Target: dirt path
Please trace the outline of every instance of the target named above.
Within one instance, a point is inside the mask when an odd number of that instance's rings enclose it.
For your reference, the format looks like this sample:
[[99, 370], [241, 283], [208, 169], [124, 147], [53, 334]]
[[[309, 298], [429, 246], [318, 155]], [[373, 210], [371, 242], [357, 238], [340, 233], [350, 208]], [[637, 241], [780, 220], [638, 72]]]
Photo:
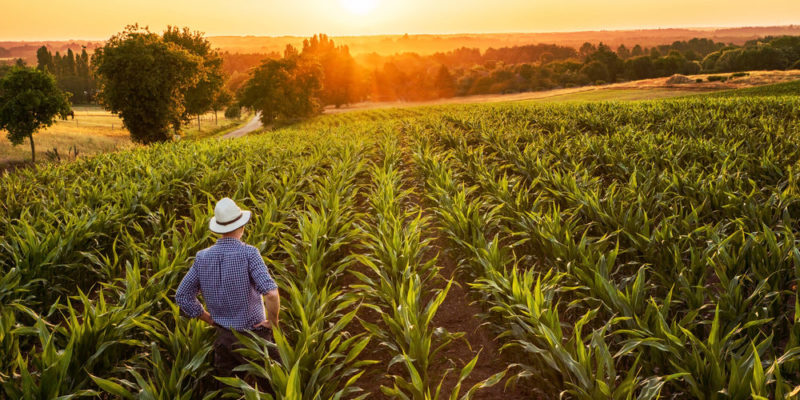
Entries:
[[260, 120], [260, 113], [256, 113], [256, 114], [248, 123], [241, 127], [237, 129], [222, 136], [221, 139], [225, 139], [236, 138], [244, 136], [251, 132], [261, 128], [262, 124]]

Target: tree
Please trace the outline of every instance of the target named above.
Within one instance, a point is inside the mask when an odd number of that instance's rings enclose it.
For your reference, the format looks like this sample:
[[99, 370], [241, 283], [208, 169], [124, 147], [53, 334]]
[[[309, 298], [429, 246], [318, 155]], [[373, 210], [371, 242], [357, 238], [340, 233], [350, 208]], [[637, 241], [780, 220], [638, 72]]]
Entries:
[[267, 59], [258, 67], [252, 71], [251, 77], [242, 88], [238, 96], [241, 105], [260, 112], [260, 118], [264, 126], [279, 122], [286, 122], [308, 117], [321, 112], [319, 96], [321, 85], [322, 74], [317, 65], [306, 63], [299, 57], [291, 57], [278, 60]]
[[215, 120], [215, 124], [217, 124], [217, 113], [231, 104], [233, 100], [232, 94], [226, 89], [221, 89], [223, 90], [218, 91], [217, 95], [214, 100], [212, 104], [212, 108], [214, 112]]
[[616, 52], [619, 57], [620, 58], [624, 60], [629, 58], [631, 57], [631, 53], [629, 49], [623, 44], [620, 44]]
[[[356, 66], [355, 61], [350, 54], [347, 46], [336, 46], [333, 40], [329, 39], [326, 34], [315, 35], [309, 40], [304, 40], [301, 56], [311, 61], [319, 63], [323, 74], [322, 85], [320, 96], [323, 105], [335, 105], [336, 107], [353, 102], [356, 98]], [[292, 52], [287, 48], [284, 58], [291, 58]]]
[[170, 140], [172, 136], [169, 129], [179, 132], [186, 111], [184, 97], [188, 89], [195, 86], [201, 77], [202, 59], [176, 44], [164, 41], [161, 36], [135, 25], [127, 27], [123, 32], [111, 37], [104, 46], [95, 52], [92, 62], [97, 77], [100, 90], [100, 99], [106, 108], [119, 114], [131, 134], [133, 141], [147, 143]]
[[[594, 79], [592, 75], [588, 75], [592, 81], [598, 80], [602, 80], [606, 82], [615, 82], [623, 67], [623, 63], [615, 53], [606, 45], [600, 43], [595, 52], [588, 56], [586, 61], [587, 65], [591, 62], [596, 61], [600, 62], [606, 68], [606, 78], [602, 79]], [[602, 76], [601, 70], [595, 67], [591, 67], [590, 70], [597, 76]]]
[[456, 87], [456, 80], [452, 75], [449, 70], [445, 65], [441, 65], [436, 76], [435, 83], [435, 87], [437, 91], [438, 97], [442, 98], [446, 98], [451, 97], [455, 95]]
[[54, 73], [53, 55], [49, 51], [46, 46], [41, 46], [37, 51], [37, 69], [49, 72]]
[[198, 129], [200, 128], [200, 115], [212, 110], [216, 99], [223, 87], [224, 79], [222, 68], [222, 58], [217, 51], [212, 50], [210, 42], [204, 38], [201, 32], [193, 32], [188, 28], [180, 29], [176, 27], [169, 26], [163, 34], [164, 42], [176, 44], [192, 54], [201, 58], [202, 62], [200, 70], [200, 75], [196, 84], [186, 89], [184, 94], [185, 108], [183, 119], [188, 122], [189, 117], [193, 115], [197, 117]]
[[584, 58], [587, 58], [597, 50], [595, 46], [588, 42], [586, 42], [580, 47], [579, 52], [580, 56]]
[[625, 75], [627, 79], [634, 80], [649, 78], [656, 76], [652, 58], [648, 56], [638, 56], [636, 57], [632, 57], [625, 61], [624, 66]]
[[15, 145], [21, 144], [25, 138], [29, 138], [32, 155], [32, 160], [35, 164], [35, 149], [33, 134], [41, 129], [52, 125], [58, 115], [64, 119], [71, 108], [66, 95], [58, 89], [55, 79], [51, 74], [36, 69], [15, 67], [0, 81], [0, 130], [8, 131], [8, 140]]
[[591, 82], [596, 84], [601, 82], [605, 83], [609, 82], [609, 72], [605, 64], [599, 61], [595, 60], [586, 64], [580, 71], [582, 74], [586, 75]]

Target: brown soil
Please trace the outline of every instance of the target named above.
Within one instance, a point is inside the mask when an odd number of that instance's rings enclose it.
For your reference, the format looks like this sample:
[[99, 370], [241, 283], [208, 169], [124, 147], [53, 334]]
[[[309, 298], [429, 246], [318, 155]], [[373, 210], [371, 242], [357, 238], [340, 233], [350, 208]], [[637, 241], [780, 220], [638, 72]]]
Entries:
[[[423, 262], [437, 256], [437, 264], [441, 278], [431, 282], [431, 289], [442, 289], [451, 278], [454, 282], [446, 298], [433, 320], [433, 327], [441, 327], [450, 332], [464, 332], [464, 337], [451, 343], [439, 353], [437, 358], [430, 367], [437, 383], [444, 372], [451, 368], [444, 381], [440, 398], [447, 398], [457, 382], [461, 369], [480, 352], [478, 361], [469, 377], [463, 382], [459, 395], [463, 395], [475, 384], [507, 368], [509, 360], [499, 353], [499, 345], [494, 341], [494, 336], [478, 316], [481, 311], [481, 307], [470, 300], [467, 284], [456, 276], [458, 261], [446, 251], [447, 240], [432, 225], [429, 231], [433, 240]], [[379, 361], [356, 383], [366, 392], [371, 393], [369, 399], [389, 399], [380, 390], [380, 386], [392, 387], [392, 380], [386, 377], [387, 373], [404, 375], [404, 369], [398, 364], [387, 370], [392, 355], [376, 340], [372, 340], [359, 358]], [[506, 377], [495, 386], [480, 390], [475, 395], [474, 399], [505, 399], [509, 400], [534, 398], [520, 385], [504, 389]], [[379, 314], [367, 308], [358, 313], [360, 318], [371, 323], [383, 324]], [[411, 204], [422, 209], [424, 214], [431, 215], [417, 189], [409, 198]], [[407, 168], [414, 164], [407, 152], [404, 156], [407, 177], [412, 178], [415, 174]], [[371, 275], [365, 266], [359, 264], [352, 267], [356, 270]], [[348, 284], [356, 283], [356, 278], [349, 276], [343, 280]], [[364, 332], [363, 327], [353, 327], [349, 330], [354, 333]]]
[[[458, 262], [446, 250], [446, 240], [439, 236], [432, 244], [432, 250], [439, 253], [437, 265], [441, 267], [440, 274], [446, 279], [453, 279], [454, 283], [433, 321], [434, 326], [440, 326], [451, 332], [465, 332], [463, 340], [452, 343], [440, 353], [439, 363], [431, 369], [444, 371], [451, 366], [455, 369], [446, 378], [443, 391], [448, 395], [457, 381], [460, 369], [480, 352], [478, 360], [471, 374], [463, 383], [460, 395], [464, 394], [473, 385], [507, 368], [510, 361], [499, 352], [499, 346], [491, 332], [478, 315], [482, 311], [478, 304], [470, 300], [467, 284], [457, 277]], [[495, 386], [479, 390], [474, 399], [500, 399], [511, 400], [532, 398], [522, 386], [504, 388], [508, 375]], [[440, 287], [446, 286], [444, 281]]]

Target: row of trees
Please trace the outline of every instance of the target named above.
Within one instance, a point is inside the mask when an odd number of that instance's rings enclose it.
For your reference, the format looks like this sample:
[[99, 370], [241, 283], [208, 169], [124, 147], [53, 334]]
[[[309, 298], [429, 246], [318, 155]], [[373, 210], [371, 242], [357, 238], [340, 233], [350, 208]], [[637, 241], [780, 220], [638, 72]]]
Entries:
[[161, 36], [135, 24], [109, 39], [104, 46], [96, 51], [91, 60], [92, 74], [88, 54], [84, 51], [77, 58], [71, 50], [64, 57], [58, 53], [54, 56], [44, 47], [40, 48], [37, 57], [37, 68], [27, 68], [22, 62], [13, 68], [0, 68], [0, 130], [6, 130], [9, 140], [16, 145], [29, 138], [33, 162], [35, 158], [34, 132], [53, 124], [58, 117], [65, 118], [71, 109], [68, 93], [61, 89], [68, 83], [80, 79], [96, 79], [99, 99], [106, 108], [119, 114], [135, 142], [146, 143], [170, 140], [192, 116], [198, 116], [211, 110], [220, 110], [232, 101], [232, 97], [223, 87], [222, 59], [201, 33], [169, 26]]
[[[462, 48], [427, 56], [411, 53], [382, 56], [373, 53], [352, 58], [344, 47], [337, 47], [323, 34], [307, 41], [301, 54], [317, 60], [322, 70], [320, 105], [339, 105], [360, 101], [410, 101], [469, 95], [512, 93], [661, 77], [679, 74], [757, 69], [786, 69], [797, 59], [795, 41], [800, 38], [782, 37], [735, 46], [700, 38], [647, 48], [637, 45], [630, 48], [622, 45], [614, 49], [606, 45], [586, 43], [578, 49], [554, 45], [541, 44], [491, 49], [482, 52], [477, 49]], [[256, 55], [227, 55], [232, 65], [230, 87], [233, 91], [239, 90], [248, 78], [247, 61], [254, 63]], [[282, 59], [281, 54], [263, 55], [272, 60]]]
[[95, 101], [96, 87], [90, 65], [90, 58], [85, 48], [77, 55], [69, 48], [66, 54], [62, 56], [58, 51], [54, 55], [45, 45], [38, 49], [36, 54], [37, 60], [37, 68], [41, 71], [46, 71], [54, 75], [59, 87], [70, 95], [72, 103], [85, 104]]
[[714, 72], [729, 72], [751, 70], [769, 70], [800, 69], [800, 37], [794, 36], [784, 36], [775, 38], [770, 37], [759, 40], [749, 41], [743, 47], [728, 46], [709, 54], [703, 59], [702, 66], [705, 71]]

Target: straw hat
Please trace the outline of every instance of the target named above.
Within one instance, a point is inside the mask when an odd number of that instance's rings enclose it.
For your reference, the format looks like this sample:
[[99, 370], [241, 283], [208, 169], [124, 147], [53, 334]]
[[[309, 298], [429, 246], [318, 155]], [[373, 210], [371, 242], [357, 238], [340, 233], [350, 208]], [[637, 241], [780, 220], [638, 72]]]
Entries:
[[232, 199], [225, 197], [216, 204], [214, 212], [214, 217], [210, 219], [209, 227], [212, 232], [219, 233], [229, 233], [245, 225], [251, 219], [251, 212], [241, 210]]

